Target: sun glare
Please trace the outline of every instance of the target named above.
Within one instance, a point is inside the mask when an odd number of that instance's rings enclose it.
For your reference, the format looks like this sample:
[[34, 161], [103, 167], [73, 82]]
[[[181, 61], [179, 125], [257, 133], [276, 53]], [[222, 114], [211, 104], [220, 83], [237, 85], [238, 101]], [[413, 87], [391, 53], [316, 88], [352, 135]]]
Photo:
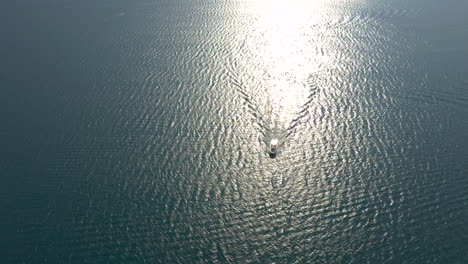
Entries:
[[274, 114], [283, 127], [287, 126], [308, 96], [309, 90], [306, 84], [310, 74], [319, 70], [319, 65], [323, 65], [327, 58], [322, 53], [321, 57], [316, 56], [318, 46], [323, 45], [321, 38], [317, 34], [317, 29], [313, 27], [317, 25], [322, 19], [320, 10], [322, 1], [309, 1], [299, 0], [286, 2], [277, 0], [273, 1], [254, 1], [249, 8], [254, 19], [251, 30], [254, 35], [252, 45], [255, 49], [257, 57], [261, 60], [260, 64], [266, 66], [266, 73], [263, 80], [270, 94], [271, 104], [275, 106]]

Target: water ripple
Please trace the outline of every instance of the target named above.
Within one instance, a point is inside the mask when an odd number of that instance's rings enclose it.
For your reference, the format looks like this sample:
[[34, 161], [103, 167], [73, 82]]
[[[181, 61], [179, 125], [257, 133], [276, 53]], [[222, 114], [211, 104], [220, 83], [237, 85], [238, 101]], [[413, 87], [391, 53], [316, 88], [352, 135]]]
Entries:
[[[373, 3], [366, 1], [293, 1], [287, 5], [278, 1], [145, 1], [139, 2], [94, 3], [102, 6], [97, 11], [71, 4], [76, 14], [51, 4], [50, 9], [70, 14], [66, 31], [45, 16], [36, 19], [49, 23], [41, 29], [41, 39], [55, 39], [68, 45], [47, 58], [22, 50], [36, 66], [51, 60], [57, 64], [54, 68], [26, 66], [32, 83], [3, 74], [2, 78], [14, 80], [9, 96], [0, 98], [4, 111], [0, 111], [2, 156], [0, 167], [10, 182], [2, 185], [2, 208], [9, 212], [0, 223], [15, 240], [6, 244], [8, 261], [12, 263], [69, 262], [232, 263], [373, 262], [417, 262], [462, 263], [466, 256], [463, 246], [466, 239], [467, 167], [468, 152], [464, 133], [467, 129], [468, 85], [464, 61], [454, 59], [453, 46], [445, 59], [434, 37], [420, 22], [432, 11], [423, 5], [399, 2]], [[278, 155], [273, 160], [265, 153], [269, 140], [275, 137], [281, 141]], [[90, 22], [75, 18], [81, 11]], [[36, 88], [27, 95], [22, 94], [28, 86]], [[17, 104], [26, 105], [26, 110], [17, 110]]]

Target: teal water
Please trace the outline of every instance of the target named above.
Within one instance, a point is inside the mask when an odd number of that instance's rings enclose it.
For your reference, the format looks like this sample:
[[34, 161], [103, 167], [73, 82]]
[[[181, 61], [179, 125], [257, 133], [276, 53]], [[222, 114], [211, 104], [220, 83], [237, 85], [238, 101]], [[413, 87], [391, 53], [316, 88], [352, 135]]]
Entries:
[[[90, 1], [26, 0], [1, 3], [0, 30], [0, 263], [468, 263], [468, 1], [461, 0], [367, 1], [363, 0], [271, 1], [213, 0], [190, 1], [140, 0]], [[279, 154], [273, 160], [265, 150], [271, 138], [280, 138]]]

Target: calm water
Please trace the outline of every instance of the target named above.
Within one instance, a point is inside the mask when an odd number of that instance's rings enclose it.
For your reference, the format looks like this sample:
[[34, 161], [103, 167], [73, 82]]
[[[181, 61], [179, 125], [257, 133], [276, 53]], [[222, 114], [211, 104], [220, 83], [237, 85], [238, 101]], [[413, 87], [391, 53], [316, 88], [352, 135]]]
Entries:
[[[468, 0], [437, 1], [433, 0], [389, 1], [341, 0], [329, 1], [203, 0], [199, 1], [165, 0], [83, 0], [25, 0], [0, 3], [0, 176], [0, 263], [468, 263]], [[281, 147], [275, 159], [264, 151], [271, 138], [280, 138]]]

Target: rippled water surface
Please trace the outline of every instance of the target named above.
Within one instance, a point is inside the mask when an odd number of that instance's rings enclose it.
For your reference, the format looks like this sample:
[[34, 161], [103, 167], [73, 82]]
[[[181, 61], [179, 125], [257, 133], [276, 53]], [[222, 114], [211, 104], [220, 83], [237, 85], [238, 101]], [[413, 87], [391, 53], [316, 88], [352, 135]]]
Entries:
[[[341, 0], [327, 1], [207, 0], [193, 1], [146, 0], [20, 1], [1, 3], [0, 84], [0, 231], [0, 263], [468, 263], [468, 2], [463, 0], [437, 1], [401, 1]], [[272, 138], [280, 139], [279, 154], [271, 159], [266, 147]]]

